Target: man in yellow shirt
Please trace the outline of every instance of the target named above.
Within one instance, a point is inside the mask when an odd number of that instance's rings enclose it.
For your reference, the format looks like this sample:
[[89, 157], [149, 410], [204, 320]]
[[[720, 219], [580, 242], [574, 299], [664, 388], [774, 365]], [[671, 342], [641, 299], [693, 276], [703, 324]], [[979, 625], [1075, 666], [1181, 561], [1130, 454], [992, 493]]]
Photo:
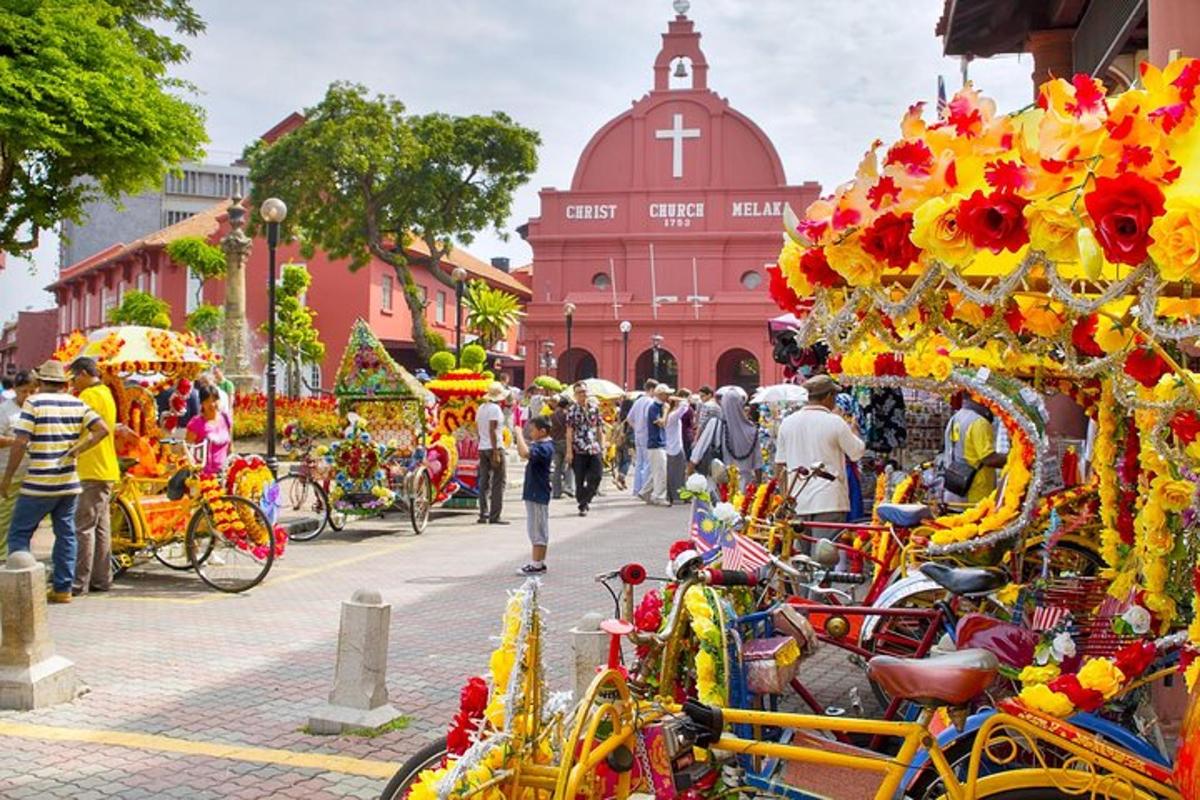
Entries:
[[962, 459], [976, 470], [965, 498], [946, 490], [945, 495], [946, 502], [976, 504], [994, 491], [996, 483], [996, 469], [990, 465], [995, 449], [995, 433], [990, 419], [991, 414], [985, 407], [968, 398], [964, 400], [962, 406], [952, 417], [948, 425], [945, 440], [945, 459], [947, 464]]
[[72, 388], [79, 398], [105, 422], [109, 433], [99, 444], [79, 456], [77, 466], [82, 490], [77, 505], [75, 519], [77, 544], [76, 565], [72, 594], [77, 596], [93, 591], [108, 592], [112, 584], [110, 502], [113, 484], [120, 479], [119, 465], [115, 451], [116, 407], [111, 391], [100, 380], [98, 367], [94, 359], [80, 356], [69, 367]]

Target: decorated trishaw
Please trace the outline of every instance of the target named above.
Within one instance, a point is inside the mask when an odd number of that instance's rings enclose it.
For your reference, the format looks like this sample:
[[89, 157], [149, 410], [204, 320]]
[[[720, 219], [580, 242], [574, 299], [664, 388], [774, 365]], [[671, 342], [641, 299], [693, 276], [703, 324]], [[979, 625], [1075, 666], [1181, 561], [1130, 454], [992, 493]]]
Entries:
[[433, 398], [411, 374], [393, 360], [363, 319], [355, 321], [333, 386], [340, 414], [346, 425], [341, 437], [329, 444], [319, 446], [292, 422], [285, 426], [285, 447], [296, 452], [299, 460], [280, 481], [280, 513], [293, 524], [293, 538], [303, 541], [315, 538], [330, 523], [339, 530], [348, 519], [398, 512], [406, 514], [416, 535], [425, 530], [444, 470], [426, 446], [427, 409]]
[[80, 356], [94, 357], [116, 404], [118, 427], [114, 435], [122, 473], [112, 497], [111, 528], [114, 575], [120, 575], [140, 560], [152, 558], [173, 570], [194, 570], [207, 585], [222, 591], [241, 592], [261, 582], [285, 547], [286, 534], [274, 524], [274, 480], [261, 457], [234, 457], [223, 476], [199, 476], [198, 468], [204, 461], [203, 446], [187, 446], [173, 411], [160, 418], [155, 399], [159, 392], [183, 388], [218, 359], [203, 340], [189, 333], [138, 326], [100, 328], [86, 336], [76, 331], [55, 351], [54, 358], [67, 363]]
[[[690, 537], [672, 546], [667, 586], [634, 603], [635, 588], [652, 578], [635, 564], [596, 576], [620, 585], [608, 659], [577, 703], [547, 690], [542, 655], [546, 646], [535, 583], [511, 595], [488, 677], [469, 682], [447, 737], [414, 756], [388, 785], [387, 798], [679, 797], [1180, 798], [1200, 798], [1200, 542], [1197, 473], [1200, 469], [1200, 393], [1185, 360], [1200, 335], [1200, 305], [1192, 295], [1200, 273], [1200, 61], [1187, 59], [1141, 71], [1141, 87], [1113, 97], [1089, 75], [1045, 83], [1034, 106], [1006, 116], [968, 85], [930, 125], [916, 105], [903, 119], [900, 141], [872, 146], [853, 180], [786, 221], [787, 235], [771, 294], [795, 318], [798, 342], [828, 348], [827, 370], [846, 385], [912, 386], [947, 395], [962, 391], [1002, 425], [1011, 442], [993, 489], [956, 506], [920, 501], [918, 465], [877, 490], [880, 535], [856, 543], [872, 553], [895, 541], [911, 567], [940, 587], [942, 600], [917, 615], [938, 622], [915, 659], [858, 651], [887, 705], [885, 720], [774, 712], [814, 639], [827, 643], [848, 627], [843, 614], [837, 627], [798, 624], [794, 591], [834, 606], [828, 547], [778, 556], [782, 541], [747, 537], [748, 523], [775, 524], [791, 505], [769, 482], [693, 516]], [[1093, 420], [1087, 476], [1059, 494], [1042, 490], [1047, 469], [1076, 469], [1067, 457], [1050, 462], [1044, 397], [1053, 391], [1073, 398]], [[1172, 749], [1145, 701], [1147, 688], [1178, 672], [1191, 700]], [[1069, 535], [1099, 555], [1098, 570], [1054, 558]], [[786, 479], [809, 481], [844, 466], [815, 464]], [[876, 619], [917, 612], [876, 609]], [[1040, 538], [1038, 560], [1025, 546]]]

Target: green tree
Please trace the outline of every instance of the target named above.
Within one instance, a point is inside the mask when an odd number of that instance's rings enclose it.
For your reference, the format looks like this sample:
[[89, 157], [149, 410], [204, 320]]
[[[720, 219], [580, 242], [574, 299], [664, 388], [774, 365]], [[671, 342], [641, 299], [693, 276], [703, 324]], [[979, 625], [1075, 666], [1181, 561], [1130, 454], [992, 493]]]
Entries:
[[503, 290], [492, 287], [482, 280], [472, 280], [467, 285], [463, 300], [467, 312], [466, 317], [466, 325], [477, 334], [479, 345], [488, 350], [492, 349], [496, 343], [505, 340], [510, 329], [519, 322], [524, 313], [521, 309], [520, 300], [517, 296]]
[[108, 321], [115, 325], [136, 325], [166, 329], [172, 326], [170, 304], [149, 293], [137, 290], [131, 290], [126, 292], [120, 304], [110, 309], [108, 313]]
[[[304, 296], [311, 284], [311, 277], [306, 267], [300, 264], [283, 264], [280, 281], [276, 294], [276, 355], [285, 365], [289, 396], [297, 395], [302, 379], [301, 365], [319, 363], [325, 356], [325, 345], [320, 341], [318, 329], [314, 325], [315, 312], [306, 305]], [[264, 322], [259, 330], [266, 334], [267, 326]]]
[[[412, 335], [419, 359], [426, 361], [433, 352], [425, 316], [425, 304], [410, 267], [422, 267], [452, 290], [453, 280], [443, 264], [455, 241], [469, 245], [476, 231], [490, 227], [499, 231], [510, 215], [513, 191], [528, 180], [537, 167], [538, 134], [499, 112], [486, 116], [455, 117], [443, 114], [408, 117], [402, 104], [392, 96], [370, 96], [364, 86], [334, 82], [319, 105], [305, 110], [306, 124], [270, 145], [260, 142], [248, 150], [255, 207], [272, 194], [289, 203], [287, 234], [300, 237], [302, 252], [311, 255], [318, 247], [333, 259], [348, 259], [351, 271], [367, 265], [373, 257], [393, 267], [412, 318]], [[408, 256], [404, 250], [415, 238], [422, 242], [428, 255]]]
[[199, 305], [202, 301], [203, 289], [206, 282], [211, 279], [225, 277], [227, 264], [223, 251], [218, 247], [210, 244], [200, 237], [183, 237], [168, 243], [165, 249], [168, 255], [173, 262], [188, 269], [198, 280], [195, 299]]
[[186, 329], [191, 332], [203, 338], [211, 344], [215, 342], [217, 335], [221, 330], [224, 320], [224, 308], [209, 304], [201, 304], [186, 316]]
[[10, 0], [0, 11], [0, 250], [21, 254], [37, 247], [41, 230], [53, 227], [64, 218], [79, 220], [88, 201], [104, 197], [116, 201], [125, 193], [136, 193], [160, 183], [167, 169], [184, 160], [198, 157], [205, 138], [202, 110], [177, 95], [186, 86], [166, 75], [166, 65], [186, 59], [188, 51], [159, 30], [165, 23], [188, 35], [204, 27], [185, 0]]

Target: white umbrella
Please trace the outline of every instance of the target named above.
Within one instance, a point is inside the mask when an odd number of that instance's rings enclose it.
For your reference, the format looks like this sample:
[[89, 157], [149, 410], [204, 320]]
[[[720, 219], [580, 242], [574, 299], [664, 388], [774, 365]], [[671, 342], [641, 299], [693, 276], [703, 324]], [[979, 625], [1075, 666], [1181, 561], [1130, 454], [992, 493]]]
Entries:
[[761, 387], [754, 393], [751, 402], [755, 403], [778, 404], [798, 404], [807, 402], [808, 398], [807, 392], [803, 387], [789, 383], [783, 383], [765, 387]]
[[[620, 386], [611, 381], [598, 378], [587, 378], [582, 381], [587, 387], [589, 396], [605, 400], [617, 399], [623, 397], [625, 392]], [[563, 396], [571, 397], [574, 389], [569, 385], [562, 392]]]

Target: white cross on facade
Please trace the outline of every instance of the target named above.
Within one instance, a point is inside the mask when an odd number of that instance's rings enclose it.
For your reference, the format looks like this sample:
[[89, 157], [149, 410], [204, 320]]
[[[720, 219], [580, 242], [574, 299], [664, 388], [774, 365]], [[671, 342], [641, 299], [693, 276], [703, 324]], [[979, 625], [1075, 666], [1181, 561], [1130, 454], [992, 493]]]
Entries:
[[673, 129], [655, 130], [655, 139], [671, 139], [673, 147], [672, 160], [672, 178], [683, 178], [683, 140], [688, 139], [697, 139], [701, 137], [701, 130], [697, 128], [683, 129], [683, 113], [674, 113], [673, 118]]

